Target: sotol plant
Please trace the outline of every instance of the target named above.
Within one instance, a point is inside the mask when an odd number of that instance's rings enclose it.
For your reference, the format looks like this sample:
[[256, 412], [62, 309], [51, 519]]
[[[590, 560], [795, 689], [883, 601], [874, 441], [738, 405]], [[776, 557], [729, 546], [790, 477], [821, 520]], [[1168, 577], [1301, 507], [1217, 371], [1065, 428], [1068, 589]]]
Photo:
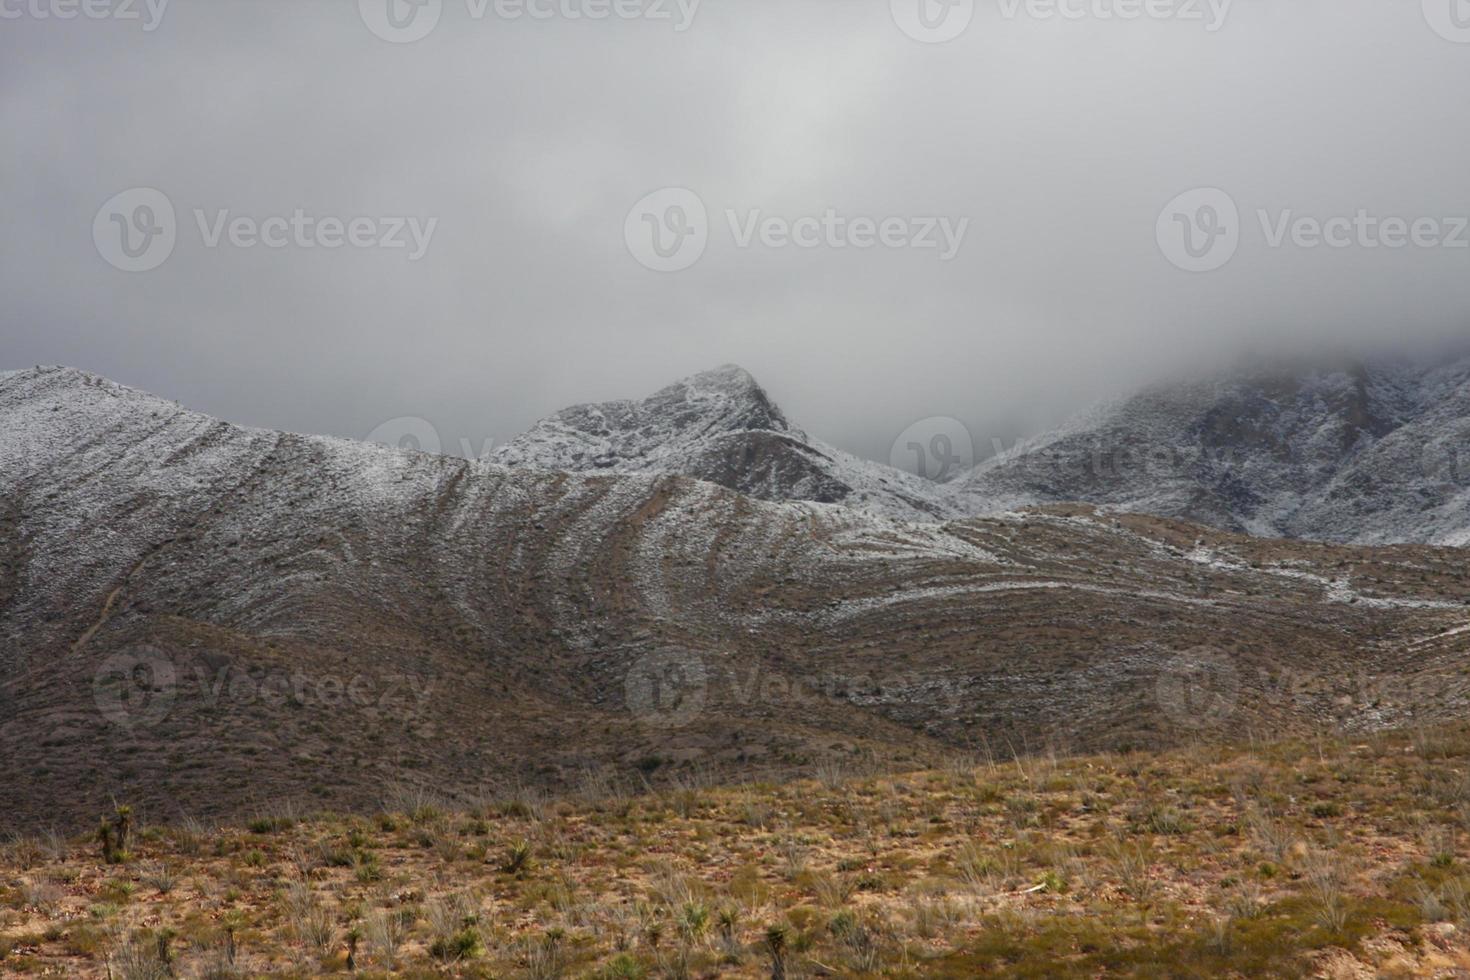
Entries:
[[128, 861], [132, 827], [132, 817], [130, 807], [124, 805], [115, 807], [114, 815], [110, 818], [104, 818], [98, 830], [98, 840], [101, 846], [104, 862], [108, 864], [120, 864]]

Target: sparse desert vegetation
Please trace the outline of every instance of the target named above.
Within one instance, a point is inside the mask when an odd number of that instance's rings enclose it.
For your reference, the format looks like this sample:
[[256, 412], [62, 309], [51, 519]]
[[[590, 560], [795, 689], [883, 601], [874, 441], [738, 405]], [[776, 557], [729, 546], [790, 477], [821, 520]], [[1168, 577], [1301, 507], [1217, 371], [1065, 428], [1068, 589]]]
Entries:
[[[377, 814], [294, 813], [288, 807], [242, 816], [237, 826], [155, 825], [127, 810], [102, 815], [113, 835], [14, 837], [0, 858], [0, 974], [134, 977], [332, 974], [553, 978], [902, 976], [1458, 976], [1470, 969], [1470, 868], [1460, 863], [1470, 826], [1470, 728], [1435, 728], [1361, 737], [1078, 757], [1039, 756], [1001, 761], [980, 752], [940, 769], [894, 775], [824, 771], [820, 780], [708, 787], [697, 781], [635, 794], [601, 783], [597, 791], [553, 800], [527, 794], [452, 810], [423, 792], [389, 792]], [[129, 844], [119, 855], [115, 831], [120, 820], [131, 824]]]

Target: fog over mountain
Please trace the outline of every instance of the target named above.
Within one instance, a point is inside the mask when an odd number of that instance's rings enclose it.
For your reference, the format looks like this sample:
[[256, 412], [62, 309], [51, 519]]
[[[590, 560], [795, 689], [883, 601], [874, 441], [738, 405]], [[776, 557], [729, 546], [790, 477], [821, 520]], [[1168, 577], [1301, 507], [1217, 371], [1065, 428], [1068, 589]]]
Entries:
[[[446, 0], [432, 33], [412, 44], [376, 37], [361, 4], [224, 3], [137, 5], [139, 20], [37, 17], [31, 4], [0, 27], [0, 123], [11, 136], [0, 169], [11, 194], [0, 236], [0, 363], [71, 363], [247, 424], [359, 438], [402, 415], [430, 419], [451, 446], [503, 443], [568, 404], [638, 396], [724, 361], [747, 367], [795, 419], [841, 449], [884, 462], [898, 433], [930, 415], [961, 419], [979, 444], [1044, 431], [1096, 399], [1253, 350], [1267, 352], [1453, 337], [1470, 323], [1469, 253], [1454, 244], [1315, 246], [1291, 222], [1352, 217], [1452, 223], [1470, 207], [1462, 190], [1468, 137], [1455, 94], [1470, 82], [1470, 51], [1429, 3], [1240, 0], [1205, 20], [1044, 16], [1035, 5], [980, 3], [962, 34], [941, 45], [913, 39], [887, 2], [663, 4], [670, 18], [475, 17], [482, 5]], [[969, 219], [955, 257], [924, 248], [739, 245], [754, 218], [794, 223], [831, 212], [846, 220]], [[630, 256], [624, 225], [641, 197], [666, 187], [691, 189], [708, 209], [708, 248], [687, 270], [656, 273]], [[168, 260], [149, 272], [124, 273], [99, 256], [92, 231], [104, 203], [132, 187], [160, 190], [177, 212], [177, 241]], [[1239, 248], [1227, 265], [1207, 274], [1184, 272], [1162, 254], [1155, 232], [1170, 200], [1193, 188], [1221, 188], [1238, 209]], [[243, 215], [259, 226], [300, 211], [314, 222], [437, 218], [421, 249], [237, 245], [227, 224]]]

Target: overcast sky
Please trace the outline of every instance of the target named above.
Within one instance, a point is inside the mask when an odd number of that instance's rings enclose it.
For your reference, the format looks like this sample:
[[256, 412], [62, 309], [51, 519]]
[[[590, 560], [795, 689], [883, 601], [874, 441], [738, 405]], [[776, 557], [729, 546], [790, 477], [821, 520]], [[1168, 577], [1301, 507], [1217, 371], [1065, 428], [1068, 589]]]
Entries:
[[[1457, 216], [1469, 215], [1470, 2], [1448, 0], [1235, 0], [1150, 0], [1139, 19], [1102, 18], [1116, 0], [1062, 0], [1077, 16], [1009, 0], [918, 7], [914, 0], [684, 0], [557, 0], [550, 17], [513, 16], [512, 0], [432, 0], [422, 9], [389, 0], [206, 0], [81, 2], [110, 17], [57, 20], [68, 0], [0, 0], [0, 166], [6, 190], [0, 237], [0, 368], [70, 363], [244, 424], [361, 437], [397, 415], [431, 419], [449, 446], [507, 438], [571, 402], [646, 394], [680, 376], [728, 361], [745, 365], [810, 432], [882, 460], [896, 434], [925, 416], [958, 416], [982, 443], [1049, 424], [1093, 399], [1166, 373], [1282, 346], [1413, 342], [1470, 328], [1470, 247]], [[1354, 217], [1418, 224], [1414, 242], [1375, 222], [1337, 223], [1330, 248], [1290, 221]], [[690, 190], [708, 218], [655, 196], [650, 219], [633, 209], [645, 196], [669, 187]], [[176, 214], [166, 235], [160, 210], [133, 188], [156, 190]], [[254, 244], [245, 216], [282, 248]], [[654, 230], [675, 253], [667, 261], [649, 248]], [[741, 243], [753, 217], [779, 219]], [[311, 218], [303, 233], [267, 218]]]

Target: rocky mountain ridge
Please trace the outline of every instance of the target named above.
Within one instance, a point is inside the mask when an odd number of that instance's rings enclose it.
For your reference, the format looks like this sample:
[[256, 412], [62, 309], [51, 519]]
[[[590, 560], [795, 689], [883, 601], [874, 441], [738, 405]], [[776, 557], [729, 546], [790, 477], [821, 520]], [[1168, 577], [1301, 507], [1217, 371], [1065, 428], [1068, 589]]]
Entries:
[[1459, 546], [1470, 542], [1470, 358], [1434, 364], [1405, 361], [1354, 364], [1333, 369], [1261, 371], [1156, 387], [1100, 407], [982, 464], [953, 486], [955, 508], [969, 514], [1063, 500], [1088, 502], [1123, 511], [1176, 517], [1251, 534], [1369, 544], [1428, 543]]
[[[179, 809], [237, 814], [264, 799], [295, 799], [307, 806], [374, 807], [393, 786], [467, 798], [525, 783], [567, 786], [611, 773], [658, 780], [666, 774], [781, 777], [838, 757], [905, 766], [980, 747], [1120, 747], [1329, 725], [1358, 730], [1461, 714], [1470, 700], [1464, 668], [1470, 589], [1460, 551], [1417, 547], [1366, 549], [1240, 537], [1174, 521], [1067, 506], [952, 522], [896, 520], [818, 501], [770, 502], [682, 475], [572, 473], [474, 462], [339, 440], [241, 428], [76, 370], [39, 368], [0, 378], [0, 750], [12, 777], [0, 783], [0, 814], [11, 824], [91, 820], [113, 796], [174, 817]], [[1367, 676], [1383, 682], [1362, 691], [1346, 681]]]
[[937, 521], [995, 514], [1043, 504], [1086, 502], [1117, 511], [1179, 518], [1250, 534], [1362, 543], [1470, 544], [1470, 358], [1440, 363], [1387, 361], [1330, 367], [1249, 371], [1162, 385], [1101, 405], [940, 485], [828, 446], [792, 425], [748, 373], [732, 365], [688, 378], [644, 400], [577, 406], [549, 418], [496, 453], [494, 460], [506, 465], [578, 472], [682, 474], [765, 499], [821, 501], [906, 520]]
[[642, 401], [629, 400], [574, 406], [544, 420], [491, 455], [494, 463], [587, 473], [648, 473], [685, 475], [715, 483], [764, 500], [836, 503], [884, 516], [924, 521], [951, 515], [935, 487], [917, 476], [861, 459], [815, 439], [790, 423], [752, 376], [742, 368], [728, 365], [674, 383]]

